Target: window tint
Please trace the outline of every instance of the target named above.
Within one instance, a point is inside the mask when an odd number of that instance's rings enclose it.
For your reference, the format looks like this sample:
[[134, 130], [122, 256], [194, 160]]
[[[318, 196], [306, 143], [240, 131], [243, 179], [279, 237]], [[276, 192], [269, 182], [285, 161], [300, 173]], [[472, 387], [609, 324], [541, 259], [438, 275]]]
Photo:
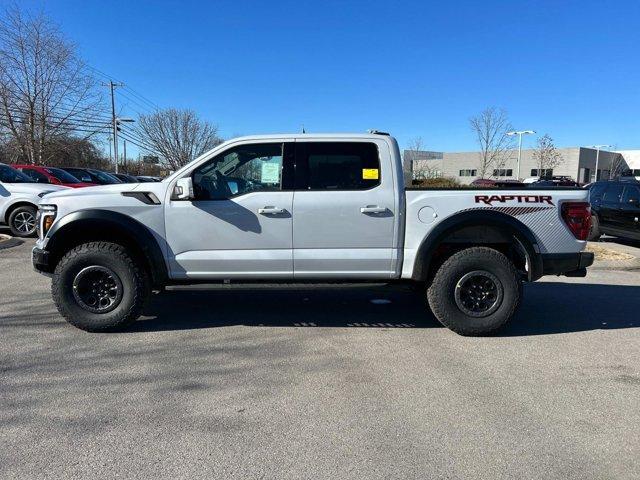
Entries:
[[623, 185], [613, 184], [615, 185], [609, 185], [607, 186], [603, 197], [603, 201], [610, 202], [619, 202], [623, 191]]
[[77, 178], [62, 169], [51, 167], [44, 169], [51, 175], [62, 182], [71, 184], [80, 183], [80, 182]]
[[296, 166], [297, 188], [312, 190], [362, 190], [371, 188], [380, 184], [381, 178], [380, 164], [378, 150], [375, 144], [362, 142], [301, 142], [296, 144]]
[[0, 181], [8, 183], [31, 183], [32, 179], [26, 176], [18, 170], [8, 166], [0, 164]]
[[512, 176], [512, 172], [513, 173], [512, 169], [494, 169], [493, 174], [494, 177], [499, 177]]
[[70, 168], [66, 170], [77, 178], [83, 182], [93, 183], [93, 180], [90, 175], [86, 172], [82, 170]]
[[553, 175], [553, 169], [531, 169], [531, 176], [548, 177], [552, 177]]
[[195, 170], [193, 174], [193, 181], [196, 200], [221, 200], [256, 191], [276, 191], [282, 189], [283, 155], [283, 144], [278, 143], [258, 144], [243, 145], [223, 152]]
[[29, 177], [31, 179], [35, 182], [42, 183], [49, 183], [47, 176], [38, 171], [32, 169], [26, 168], [22, 169], [21, 168], [22, 173]]
[[634, 186], [626, 186], [624, 192], [622, 203], [635, 203], [636, 205], [640, 203], [640, 187]]

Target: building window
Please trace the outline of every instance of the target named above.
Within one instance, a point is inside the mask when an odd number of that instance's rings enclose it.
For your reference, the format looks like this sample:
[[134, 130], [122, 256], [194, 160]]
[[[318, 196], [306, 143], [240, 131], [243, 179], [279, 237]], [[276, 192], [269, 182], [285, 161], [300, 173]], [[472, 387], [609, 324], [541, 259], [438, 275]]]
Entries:
[[459, 171], [459, 176], [464, 177], [473, 176], [477, 176], [477, 170], [475, 169], [464, 169]]
[[494, 169], [493, 174], [494, 177], [510, 177], [514, 174], [513, 173], [512, 169]]
[[550, 169], [531, 169], [531, 176], [534, 177], [541, 177], [545, 178], [552, 177], [553, 175], [553, 170], [552, 168]]

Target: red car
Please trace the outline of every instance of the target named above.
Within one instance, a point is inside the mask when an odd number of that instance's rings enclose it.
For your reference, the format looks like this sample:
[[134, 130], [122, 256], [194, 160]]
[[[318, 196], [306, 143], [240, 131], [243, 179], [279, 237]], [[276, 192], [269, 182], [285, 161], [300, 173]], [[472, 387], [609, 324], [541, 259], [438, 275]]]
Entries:
[[11, 165], [17, 169], [37, 183], [47, 183], [75, 188], [87, 187], [97, 185], [94, 183], [82, 182], [69, 173], [59, 168], [53, 167], [48, 167], [29, 165]]

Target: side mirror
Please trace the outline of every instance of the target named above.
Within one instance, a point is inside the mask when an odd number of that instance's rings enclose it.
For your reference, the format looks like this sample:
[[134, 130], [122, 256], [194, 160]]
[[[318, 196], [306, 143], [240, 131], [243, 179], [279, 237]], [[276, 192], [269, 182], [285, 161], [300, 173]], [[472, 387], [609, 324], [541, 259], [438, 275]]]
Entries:
[[175, 199], [184, 200], [189, 200], [194, 198], [193, 182], [191, 177], [186, 177], [178, 180], [174, 188], [173, 195]]

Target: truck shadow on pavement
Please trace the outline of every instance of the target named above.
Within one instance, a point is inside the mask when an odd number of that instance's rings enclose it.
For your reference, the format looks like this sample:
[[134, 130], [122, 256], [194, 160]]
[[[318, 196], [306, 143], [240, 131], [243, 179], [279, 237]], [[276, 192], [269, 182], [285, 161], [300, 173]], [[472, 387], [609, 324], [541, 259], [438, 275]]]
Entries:
[[[145, 310], [145, 315], [128, 330], [138, 332], [198, 329], [241, 325], [271, 327], [442, 328], [427, 308], [424, 296], [408, 287], [394, 286], [388, 287], [364, 286], [301, 287], [297, 286], [216, 288], [205, 290], [188, 290], [168, 291], [154, 296]], [[558, 282], [545, 282], [525, 285], [524, 302], [512, 321], [497, 336], [523, 336], [640, 327], [640, 316], [637, 312], [640, 287], [596, 284], [573, 284]]]

